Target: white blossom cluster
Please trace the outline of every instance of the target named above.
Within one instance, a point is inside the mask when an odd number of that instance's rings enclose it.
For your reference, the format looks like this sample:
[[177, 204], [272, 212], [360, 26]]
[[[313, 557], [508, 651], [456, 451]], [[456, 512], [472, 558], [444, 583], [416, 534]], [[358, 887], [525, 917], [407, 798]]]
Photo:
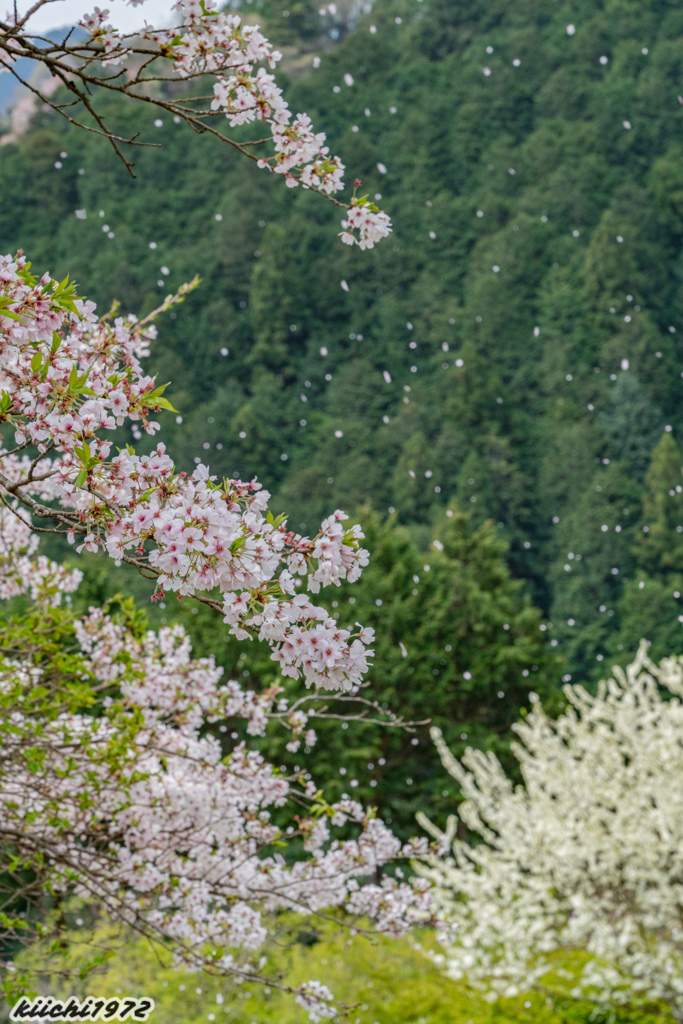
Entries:
[[439, 958], [450, 977], [467, 980], [494, 998], [513, 995], [539, 984], [552, 968], [552, 953], [558, 950], [583, 950], [590, 955], [582, 972], [573, 979], [572, 994], [611, 1004], [661, 1001], [669, 1005], [677, 1020], [683, 1019], [683, 657], [667, 658], [658, 667], [649, 660], [645, 643], [625, 672], [616, 666], [613, 679], [600, 683], [596, 697], [577, 684], [564, 687], [568, 708], [556, 721], [548, 717], [532, 694], [533, 709], [515, 729], [520, 741], [514, 748], [525, 784], [514, 786], [493, 754], [469, 749], [460, 763], [453, 757], [436, 728], [432, 734], [446, 768], [460, 785], [465, 799], [459, 816], [480, 843], [454, 839], [457, 821], [452, 817], [444, 833], [422, 816], [421, 822], [438, 841], [435, 850], [417, 866], [420, 873], [434, 884], [446, 952]]

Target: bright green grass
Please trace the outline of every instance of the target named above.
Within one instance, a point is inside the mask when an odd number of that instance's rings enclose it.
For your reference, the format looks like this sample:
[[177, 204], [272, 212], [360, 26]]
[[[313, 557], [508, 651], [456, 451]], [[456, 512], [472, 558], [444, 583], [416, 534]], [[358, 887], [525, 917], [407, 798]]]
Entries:
[[[351, 1008], [347, 1020], [369, 1024], [549, 1024], [668, 1024], [672, 1019], [660, 1006], [645, 1011], [605, 1010], [567, 997], [567, 982], [555, 981], [552, 994], [534, 993], [489, 1004], [481, 994], [443, 976], [430, 960], [429, 950], [436, 947], [432, 933], [421, 932], [400, 940], [354, 935], [325, 924], [315, 926], [290, 919], [268, 951], [268, 973], [293, 986], [314, 977], [328, 984], [339, 1000]], [[150, 1024], [285, 1024], [305, 1024], [307, 1016], [289, 995], [251, 983], [240, 985], [221, 979], [174, 970], [143, 941], [133, 940], [125, 943], [103, 971], [77, 983], [52, 983], [50, 991], [56, 994], [73, 994], [152, 996], [156, 1005]], [[25, 959], [45, 970], [65, 964], [33, 950]], [[112, 945], [112, 932], [103, 925], [87, 936], [102, 948]], [[565, 969], [580, 965], [581, 954], [562, 956], [557, 965]], [[70, 959], [73, 967], [86, 960], [85, 945]]]

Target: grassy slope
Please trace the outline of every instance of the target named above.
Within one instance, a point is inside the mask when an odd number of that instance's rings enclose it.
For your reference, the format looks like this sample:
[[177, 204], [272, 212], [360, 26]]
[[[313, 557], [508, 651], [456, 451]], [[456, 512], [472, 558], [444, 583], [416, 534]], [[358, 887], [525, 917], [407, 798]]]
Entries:
[[[641, 1010], [616, 1009], [612, 1012], [570, 998], [567, 993], [571, 982], [554, 974], [545, 993], [522, 994], [490, 1005], [479, 993], [443, 976], [430, 960], [429, 951], [436, 948], [432, 934], [419, 932], [407, 939], [366, 938], [327, 926], [287, 919], [282, 923], [278, 943], [268, 948], [268, 970], [291, 987], [314, 977], [328, 985], [341, 1003], [353, 1007], [348, 1019], [366, 1024], [581, 1024], [669, 1024], [670, 1019], [664, 1009], [654, 1006]], [[216, 1024], [305, 1024], [307, 1016], [291, 997], [255, 984], [235, 985], [226, 980], [174, 970], [145, 945], [136, 940], [127, 942], [102, 973], [83, 982], [51, 987], [51, 993], [111, 996], [118, 994], [152, 997], [156, 1005], [151, 1020], [163, 1020], [164, 1024], [202, 1024], [215, 1019]], [[564, 955], [557, 963], [564, 971], [575, 969], [582, 958]], [[114, 935], [101, 926], [93, 937], [108, 948]], [[86, 955], [76, 954], [70, 965], [82, 963]], [[52, 965], [44, 955], [40, 963], [44, 970]]]

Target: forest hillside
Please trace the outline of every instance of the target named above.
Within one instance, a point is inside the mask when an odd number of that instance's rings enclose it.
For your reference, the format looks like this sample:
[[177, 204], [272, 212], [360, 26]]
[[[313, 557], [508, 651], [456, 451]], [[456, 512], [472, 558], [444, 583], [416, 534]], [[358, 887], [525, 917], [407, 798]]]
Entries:
[[[152, 361], [179, 415], [164, 414], [161, 437], [186, 469], [199, 445], [213, 473], [261, 479], [296, 530], [311, 530], [336, 507], [361, 516], [379, 559], [354, 592], [380, 635], [376, 671], [385, 697], [414, 694], [415, 713], [440, 714], [453, 723], [450, 740], [502, 742], [531, 685], [550, 696], [563, 679], [596, 679], [613, 660], [628, 661], [641, 636], [652, 641], [655, 658], [682, 650], [683, 629], [683, 482], [679, 441], [683, 436], [683, 9], [672, 0], [378, 0], [370, 12], [321, 36], [317, 4], [261, 4], [273, 42], [288, 48], [291, 106], [309, 112], [349, 169], [393, 217], [394, 236], [370, 253], [333, 241], [339, 211], [300, 190], [296, 195], [217, 143], [140, 108], [109, 102], [115, 128], [164, 146], [138, 149], [134, 181], [101, 140], [44, 111], [20, 142], [0, 148], [0, 251], [23, 247], [37, 270], [71, 275], [102, 310], [119, 298], [125, 311], [148, 311], [169, 291], [199, 272], [203, 284], [163, 323]], [[433, 776], [431, 750], [421, 763], [405, 738], [378, 750], [359, 736], [358, 759], [389, 762], [378, 783], [401, 820], [412, 823], [415, 806], [403, 784]], [[89, 584], [111, 591], [113, 574]], [[433, 797], [441, 797], [442, 778], [433, 777]], [[355, 602], [344, 590], [329, 601]], [[206, 624], [207, 638], [226, 630]]]

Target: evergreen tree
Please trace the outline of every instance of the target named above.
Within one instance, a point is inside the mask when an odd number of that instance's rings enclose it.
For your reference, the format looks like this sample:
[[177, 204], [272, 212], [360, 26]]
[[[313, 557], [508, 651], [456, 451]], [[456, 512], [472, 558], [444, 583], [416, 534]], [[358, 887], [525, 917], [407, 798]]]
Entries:
[[[433, 524], [431, 549], [423, 553], [412, 543], [407, 532], [391, 520], [384, 522], [375, 514], [361, 516], [371, 557], [360, 583], [336, 591], [330, 602], [343, 623], [366, 622], [376, 629], [371, 691], [384, 706], [399, 708], [404, 720], [438, 723], [458, 751], [473, 741], [506, 756], [510, 725], [532, 689], [545, 698], [555, 693], [564, 664], [548, 643], [547, 626], [518, 581], [512, 579], [506, 564], [507, 545], [495, 524], [488, 521], [477, 527], [473, 515], [453, 505]], [[344, 751], [334, 730], [325, 730], [317, 757], [324, 761], [327, 777], [337, 776], [339, 789], [348, 791], [348, 777], [337, 774], [343, 751], [346, 764], [357, 763], [358, 792], [375, 801], [405, 835], [410, 834], [416, 810], [428, 806], [441, 813], [447, 805], [448, 779], [436, 763], [426, 722], [411, 736], [396, 730], [379, 731], [376, 726], [349, 726]]]
[[645, 479], [647, 489], [644, 495], [641, 525], [633, 544], [636, 572], [625, 586], [618, 604], [618, 632], [610, 638], [610, 653], [623, 663], [629, 653], [628, 638], [638, 637], [650, 641], [652, 657], [659, 658], [683, 650], [683, 504], [683, 459], [672, 432], [664, 432], [652, 455]]
[[600, 415], [601, 424], [607, 440], [609, 455], [629, 464], [637, 479], [642, 480], [648, 467], [652, 451], [663, 425], [661, 412], [652, 403], [646, 391], [632, 373], [621, 373], [610, 395], [610, 404], [607, 410]]
[[553, 539], [556, 553], [548, 574], [553, 592], [552, 621], [560, 648], [567, 654], [571, 669], [570, 676], [579, 671], [584, 679], [599, 675], [610, 637], [618, 622], [617, 605], [623, 585], [633, 576], [634, 560], [631, 549], [639, 518], [639, 491], [635, 480], [617, 464], [608, 461], [594, 472], [587, 487], [578, 495], [570, 512], [558, 518]]
[[643, 525], [634, 547], [634, 553], [638, 567], [654, 575], [674, 571], [683, 572], [683, 459], [672, 432], [664, 432], [659, 442], [654, 449], [645, 478], [646, 491], [643, 497]]

